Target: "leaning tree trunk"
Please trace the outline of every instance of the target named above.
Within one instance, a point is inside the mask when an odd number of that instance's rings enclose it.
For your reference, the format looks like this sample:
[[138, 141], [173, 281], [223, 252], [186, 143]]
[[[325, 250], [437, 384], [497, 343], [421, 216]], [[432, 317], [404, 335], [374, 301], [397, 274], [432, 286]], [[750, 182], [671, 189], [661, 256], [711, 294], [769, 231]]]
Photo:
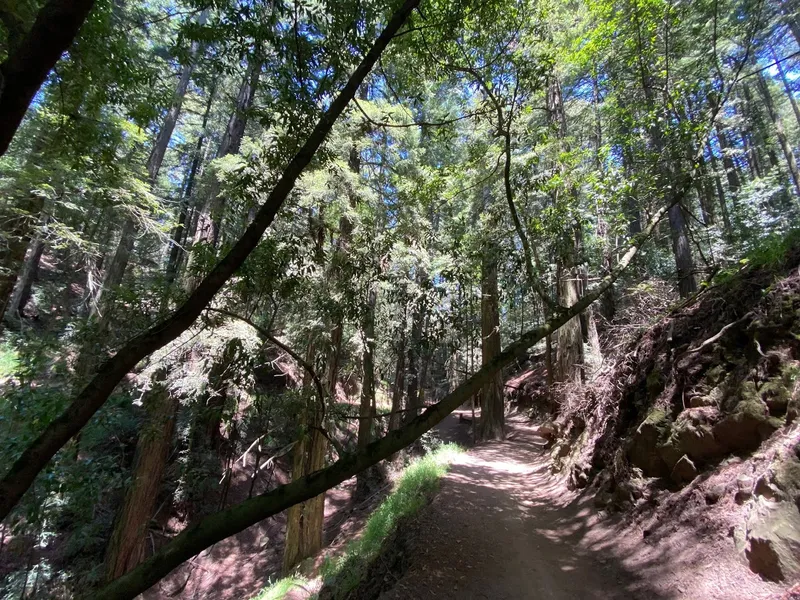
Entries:
[[[324, 511], [325, 493], [319, 495], [291, 507], [287, 513], [287, 523], [283, 562], [283, 573], [288, 574], [303, 560], [321, 551], [323, 541]], [[292, 481], [296, 481], [324, 467], [327, 441], [321, 430], [324, 426], [323, 413], [324, 398], [315, 398], [310, 375], [306, 373], [303, 386], [306, 396], [306, 406], [300, 418], [300, 426], [302, 430], [293, 450], [292, 471]], [[305, 363], [314, 364], [316, 351], [313, 341], [309, 345]]]
[[143, 560], [145, 552], [145, 544], [150, 521], [153, 516], [163, 476], [166, 468], [174, 430], [178, 404], [177, 399], [171, 395], [164, 382], [164, 373], [160, 372], [154, 377], [152, 389], [147, 392], [143, 403], [147, 418], [138, 438], [132, 479], [127, 489], [124, 501], [117, 514], [113, 530], [106, 553], [106, 578], [110, 581], [128, 572]]
[[[481, 348], [482, 366], [490, 364], [501, 352], [501, 341], [499, 327], [499, 296], [497, 274], [497, 265], [495, 256], [485, 256], [482, 267], [481, 330], [482, 343]], [[478, 432], [480, 437], [485, 440], [494, 439], [502, 440], [505, 436], [505, 422], [502, 372], [497, 372], [484, 383], [481, 392], [481, 412]]]
[[774, 61], [785, 92], [789, 100], [793, 110], [798, 126], [800, 126], [800, 107], [795, 97], [794, 91], [792, 89], [785, 69], [774, 48], [775, 47], [770, 46], [771, 55]]

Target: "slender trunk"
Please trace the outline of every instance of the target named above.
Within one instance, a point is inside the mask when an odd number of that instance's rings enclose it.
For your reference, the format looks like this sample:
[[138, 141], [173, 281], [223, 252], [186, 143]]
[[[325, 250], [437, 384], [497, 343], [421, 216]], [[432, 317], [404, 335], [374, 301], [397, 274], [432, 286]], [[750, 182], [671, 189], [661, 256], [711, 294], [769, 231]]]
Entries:
[[719, 166], [711, 145], [707, 142], [706, 148], [711, 164], [711, 168], [713, 173], [714, 185], [723, 221], [724, 229], [725, 233], [728, 238], [733, 235], [733, 230], [732, 223], [723, 185], [719, 175]]
[[[422, 342], [422, 331], [427, 309], [425, 296], [420, 296], [412, 317], [411, 336], [407, 347], [406, 406], [407, 411], [402, 418], [403, 422], [407, 422], [417, 416], [420, 408], [419, 399], [419, 367], [420, 349]], [[427, 278], [425, 271], [420, 267], [417, 282], [422, 288]]]
[[717, 136], [722, 153], [722, 159], [730, 193], [736, 197], [741, 186], [741, 179], [737, 168], [731, 155], [730, 145], [727, 136], [721, 128], [717, 125], [716, 130]]
[[679, 283], [679, 291], [682, 299], [698, 291], [694, 272], [694, 267], [688, 235], [686, 222], [684, 217], [683, 210], [680, 205], [675, 205], [669, 209], [669, 220], [672, 236], [672, 243]]
[[145, 553], [145, 544], [150, 522], [153, 516], [170, 450], [179, 402], [170, 393], [164, 382], [164, 373], [160, 372], [153, 380], [152, 387], [147, 393], [143, 402], [146, 418], [138, 439], [132, 477], [122, 504], [117, 514], [113, 530], [106, 553], [106, 578], [110, 581], [127, 573], [143, 560]]
[[391, 409], [391, 414], [389, 422], [389, 430], [395, 430], [399, 428], [401, 421], [400, 412], [403, 408], [403, 399], [405, 376], [405, 358], [406, 354], [405, 343], [405, 313], [404, 311], [403, 322], [401, 325], [400, 338], [397, 349], [397, 359], [394, 382]]
[[[482, 367], [490, 364], [501, 353], [501, 340], [499, 328], [499, 296], [496, 259], [491, 251], [484, 256], [481, 277], [481, 349]], [[481, 390], [481, 413], [479, 425], [479, 437], [485, 440], [496, 439], [501, 440], [505, 438], [505, 423], [502, 373], [498, 371], [490, 378], [485, 381]]]
[[762, 73], [758, 72], [758, 85], [768, 113], [775, 130], [789, 170], [796, 194], [800, 195], [800, 172], [793, 152], [786, 135], [782, 119], [777, 111], [768, 85]]
[[166, 283], [168, 290], [176, 279], [183, 254], [183, 245], [188, 237], [186, 233], [190, 217], [190, 209], [196, 182], [200, 174], [202, 161], [205, 159], [203, 149], [206, 139], [207, 126], [216, 91], [216, 85], [214, 85], [208, 97], [199, 135], [197, 140], [193, 157], [186, 183], [182, 196], [177, 223], [172, 232], [168, 259], [165, 274]]
[[[376, 346], [375, 337], [375, 310], [377, 299], [377, 291], [374, 285], [370, 285], [365, 313], [362, 326], [362, 338], [363, 342], [362, 361], [363, 374], [359, 413], [359, 419], [357, 443], [359, 450], [363, 450], [372, 442], [376, 416], [375, 373], [374, 355]], [[373, 468], [358, 474], [357, 479], [356, 492], [359, 497], [363, 497], [367, 494], [370, 484], [370, 480], [376, 475], [381, 475]]]
[[776, 153], [771, 142], [769, 132], [759, 108], [754, 100], [752, 91], [750, 85], [744, 80], [741, 85], [745, 103], [745, 109], [746, 121], [753, 125], [752, 129], [755, 142], [755, 153], [766, 152], [767, 157], [770, 168], [778, 167], [779, 163]]

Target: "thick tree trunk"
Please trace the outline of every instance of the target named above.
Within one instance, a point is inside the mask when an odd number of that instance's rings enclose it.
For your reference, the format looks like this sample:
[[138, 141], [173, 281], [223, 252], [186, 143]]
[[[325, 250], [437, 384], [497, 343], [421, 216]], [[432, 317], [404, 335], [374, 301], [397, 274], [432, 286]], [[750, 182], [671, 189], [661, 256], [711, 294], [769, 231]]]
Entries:
[[[481, 348], [482, 366], [489, 365], [501, 352], [501, 340], [499, 326], [499, 294], [497, 276], [497, 265], [495, 256], [486, 256], [483, 261], [482, 269], [481, 326], [481, 335], [482, 343]], [[479, 426], [479, 437], [485, 440], [496, 439], [501, 440], [505, 438], [505, 420], [502, 372], [498, 371], [484, 382], [481, 391], [481, 412]]]
[[[325, 496], [324, 492], [312, 498], [291, 507], [287, 514], [287, 522], [283, 561], [283, 572], [288, 575], [298, 563], [322, 550], [323, 540], [324, 510]], [[293, 450], [292, 481], [299, 480], [312, 473], [321, 470], [324, 466], [327, 441], [320, 428], [324, 427], [322, 406], [325, 399], [314, 397], [310, 374], [306, 373], [304, 380], [304, 390], [306, 394], [306, 407], [300, 419], [301, 435]], [[313, 342], [309, 342], [305, 363], [314, 364], [316, 350]]]
[[55, 454], [79, 431], [103, 405], [118, 384], [130, 370], [145, 357], [174, 340], [190, 327], [219, 291], [256, 247], [299, 177], [311, 161], [337, 120], [385, 49], [418, 5], [420, 0], [406, 0], [391, 17], [383, 31], [369, 50], [338, 95], [334, 98], [306, 141], [289, 162], [252, 222], [239, 240], [203, 280], [197, 288], [172, 315], [132, 339], [102, 364], [95, 376], [71, 402], [61, 415], [48, 424], [35, 440], [28, 445], [0, 482], [0, 519], [4, 519], [32, 484], [38, 474]]
[[413, 442], [476, 394], [484, 384], [500, 373], [502, 369], [526, 354], [528, 349], [584, 310], [606, 292], [636, 256], [642, 243], [650, 236], [671, 205], [681, 200], [692, 186], [690, 181], [676, 190], [667, 205], [655, 212], [644, 232], [624, 254], [615, 269], [584, 295], [576, 306], [569, 307], [546, 323], [526, 333], [439, 402], [427, 408], [424, 413], [401, 428], [370, 444], [363, 451], [343, 456], [333, 465], [222, 511], [185, 530], [143, 564], [95, 593], [94, 600], [129, 600], [150, 587], [183, 562], [215, 543], [239, 532], [256, 523], [324, 492], [367, 468], [387, 458]]
[[[560, 383], [581, 383], [583, 372], [583, 336], [580, 317], [575, 317], [559, 329], [557, 337], [555, 380]], [[559, 303], [565, 306], [572, 306], [580, 299], [580, 289], [577, 269], [574, 265], [574, 257], [570, 257], [567, 261], [563, 262], [558, 271]]]
[[146, 414], [146, 420], [139, 435], [132, 479], [127, 489], [124, 501], [117, 514], [114, 527], [106, 553], [106, 578], [110, 581], [127, 573], [143, 560], [145, 553], [145, 544], [150, 521], [153, 516], [170, 450], [179, 402], [171, 395], [164, 382], [164, 373], [160, 372], [153, 380], [152, 387], [146, 394], [143, 404]]
[[777, 135], [779, 143], [783, 152], [796, 194], [800, 195], [800, 172], [790, 144], [786, 135], [782, 119], [777, 111], [768, 85], [762, 73], [758, 72], [758, 85], [768, 113]]

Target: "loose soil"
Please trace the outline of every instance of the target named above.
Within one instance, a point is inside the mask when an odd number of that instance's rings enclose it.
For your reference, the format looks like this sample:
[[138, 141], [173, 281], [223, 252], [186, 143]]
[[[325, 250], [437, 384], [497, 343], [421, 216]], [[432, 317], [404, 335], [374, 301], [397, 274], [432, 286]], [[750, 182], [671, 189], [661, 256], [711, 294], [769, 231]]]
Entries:
[[[535, 442], [534, 429], [521, 419], [512, 419], [508, 441], [482, 444], [459, 457], [443, 480], [439, 494], [413, 525], [412, 557], [405, 557], [405, 572], [390, 574], [395, 583], [381, 599], [522, 599], [622, 598], [663, 599], [752, 599], [777, 597], [785, 588], [763, 581], [751, 573], [742, 558], [736, 554], [731, 539], [720, 533], [704, 534], [691, 527], [677, 525], [654, 543], [636, 523], [627, 522], [623, 516], [606, 514], [595, 509], [590, 496], [568, 491], [563, 479], [550, 474], [550, 458]], [[442, 431], [444, 437], [454, 437], [453, 428], [469, 428], [451, 416]]]

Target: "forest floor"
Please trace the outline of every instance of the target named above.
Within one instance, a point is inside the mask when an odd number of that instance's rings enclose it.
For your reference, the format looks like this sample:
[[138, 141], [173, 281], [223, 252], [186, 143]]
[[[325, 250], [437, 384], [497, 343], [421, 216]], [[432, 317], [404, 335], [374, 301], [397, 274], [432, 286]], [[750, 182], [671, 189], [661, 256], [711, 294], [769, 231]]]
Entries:
[[[509, 438], [504, 442], [484, 443], [461, 455], [453, 464], [433, 502], [408, 529], [414, 540], [404, 546], [414, 548], [405, 572], [392, 575], [399, 578], [382, 599], [434, 598], [549, 599], [585, 598], [710, 599], [750, 599], [779, 597], [784, 588], [763, 581], [752, 574], [725, 534], [703, 536], [687, 527], [678, 528], [653, 544], [638, 525], [620, 516], [597, 511], [590, 498], [568, 490], [562, 479], [550, 474], [550, 457], [532, 442], [536, 440], [533, 428], [522, 419], [511, 418]], [[452, 437], [452, 427], [469, 428], [452, 417], [442, 432], [444, 437]]]

